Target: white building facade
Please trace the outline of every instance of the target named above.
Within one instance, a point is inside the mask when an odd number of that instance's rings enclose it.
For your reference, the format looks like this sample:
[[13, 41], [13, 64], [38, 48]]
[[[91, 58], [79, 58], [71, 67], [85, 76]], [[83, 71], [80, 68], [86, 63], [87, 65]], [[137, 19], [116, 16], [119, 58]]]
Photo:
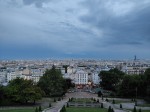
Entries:
[[79, 84], [84, 85], [88, 84], [88, 73], [82, 70], [80, 70], [76, 72], [75, 75], [75, 84], [78, 85]]

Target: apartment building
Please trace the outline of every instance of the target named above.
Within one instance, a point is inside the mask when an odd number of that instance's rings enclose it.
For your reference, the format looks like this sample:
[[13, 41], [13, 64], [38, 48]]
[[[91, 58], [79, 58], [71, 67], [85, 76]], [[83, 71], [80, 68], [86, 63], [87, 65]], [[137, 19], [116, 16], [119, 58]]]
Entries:
[[88, 73], [86, 71], [80, 70], [76, 72], [75, 75], [75, 84], [78, 85], [84, 85], [88, 84]]

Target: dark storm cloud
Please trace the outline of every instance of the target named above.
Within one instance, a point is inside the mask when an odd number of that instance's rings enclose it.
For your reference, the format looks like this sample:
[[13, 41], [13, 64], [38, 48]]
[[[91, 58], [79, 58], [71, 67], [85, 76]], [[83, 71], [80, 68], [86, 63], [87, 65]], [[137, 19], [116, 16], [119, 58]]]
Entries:
[[[136, 54], [141, 56], [145, 58], [150, 57], [150, 51], [149, 53], [150, 43], [150, 21], [150, 0], [142, 0], [137, 2], [137, 0], [71, 0], [0, 0], [0, 51], [1, 55], [0, 58], [10, 56], [9, 58], [17, 56], [26, 57], [48, 57], [52, 56], [59, 57], [65, 57], [69, 56], [74, 57], [108, 58], [117, 58], [121, 57], [126, 58], [130, 57]], [[45, 54], [47, 55], [40, 55]]]
[[[113, 8], [111, 10], [111, 6], [109, 7], [105, 4], [110, 1], [112, 0], [104, 1], [106, 0], [98, 0], [92, 1], [94, 0], [90, 0], [85, 2], [82, 4], [89, 9], [89, 13], [86, 15], [81, 17], [80, 20], [85, 23], [89, 24], [94, 27], [98, 28], [98, 29], [103, 31], [105, 39], [112, 43], [116, 43], [133, 44], [133, 45], [138, 44], [142, 44], [143, 41], [149, 42], [150, 44], [150, 4], [144, 5], [146, 4], [140, 5], [135, 2], [133, 8], [130, 10], [132, 11], [126, 12], [124, 14], [124, 10], [128, 10], [128, 8], [131, 8], [127, 5], [123, 10], [121, 7], [121, 5], [114, 13], [115, 3], [111, 2], [107, 4], [113, 3], [112, 4]], [[124, 2], [121, 3], [119, 0], [118, 2], [115, 0], [116, 4], [118, 4], [122, 5]], [[120, 0], [122, 1], [124, 0]], [[120, 11], [119, 9], [120, 7]]]

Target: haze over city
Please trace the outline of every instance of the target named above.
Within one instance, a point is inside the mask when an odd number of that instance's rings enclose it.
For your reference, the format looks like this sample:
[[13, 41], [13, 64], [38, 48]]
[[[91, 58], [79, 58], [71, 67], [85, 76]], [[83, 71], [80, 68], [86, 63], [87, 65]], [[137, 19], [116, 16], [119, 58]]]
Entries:
[[58, 58], [84, 58], [107, 59], [133, 59], [133, 55], [137, 55], [137, 58], [144, 59], [150, 59], [150, 21], [150, 0], [95, 0], [0, 0], [0, 59], [35, 59]]

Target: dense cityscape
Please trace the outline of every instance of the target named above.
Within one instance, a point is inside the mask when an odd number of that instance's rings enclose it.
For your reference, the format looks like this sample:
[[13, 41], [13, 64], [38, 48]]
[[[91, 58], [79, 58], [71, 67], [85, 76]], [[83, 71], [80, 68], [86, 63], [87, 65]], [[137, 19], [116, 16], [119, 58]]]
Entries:
[[[11, 60], [0, 61], [0, 83], [3, 85], [7, 85], [8, 82], [18, 77], [19, 78], [27, 79], [28, 80], [32, 80], [37, 83], [39, 80], [41, 76], [43, 76], [44, 73], [46, 69], [51, 69], [53, 65], [55, 65], [57, 69], [61, 70], [61, 74], [62, 73], [64, 78], [68, 78], [72, 79], [73, 83], [78, 84], [87, 84], [90, 82], [91, 82], [96, 85], [98, 85], [101, 80], [99, 76], [100, 71], [109, 71], [110, 69], [117, 68], [123, 72], [130, 75], [133, 74], [138, 74], [136, 75], [143, 74], [147, 68], [150, 68], [150, 60], [142, 60], [138, 59], [137, 61], [136, 57], [132, 60], [83, 60], [77, 60], [73, 59], [67, 60]], [[64, 66], [68, 67], [66, 69], [67, 69], [65, 72], [65, 67]], [[83, 78], [82, 76], [83, 74]]]
[[[150, 96], [149, 85], [150, 60], [139, 60], [135, 55], [133, 60], [93, 60], [77, 59], [55, 60], [50, 59], [46, 60], [0, 60], [0, 99], [1, 97], [0, 106], [4, 107], [0, 109], [1, 110], [7, 111], [6, 107], [10, 106], [10, 112], [14, 108], [13, 105], [19, 106], [25, 105], [29, 108], [35, 108], [31, 111], [35, 110], [35, 112], [50, 112], [48, 111], [57, 112], [64, 112], [68, 111], [74, 107], [85, 107], [89, 106], [93, 109], [98, 109], [95, 107], [108, 108], [108, 112], [126, 112], [126, 109], [132, 109], [136, 112], [136, 108], [137, 109], [147, 112], [149, 111], [149, 104], [145, 103], [150, 101], [149, 94]], [[23, 107], [23, 110], [30, 111], [27, 108]], [[115, 102], [123, 102], [116, 105]], [[147, 107], [139, 107], [143, 105], [147, 105]], [[15, 111], [19, 111], [17, 106]], [[120, 106], [120, 109], [114, 105]], [[106, 112], [105, 109], [100, 111]], [[121, 109], [123, 105], [124, 110]], [[86, 111], [88, 109], [83, 109]], [[80, 109], [76, 111], [81, 111]], [[89, 110], [91, 112], [94, 110]], [[30, 105], [29, 107], [26, 105]], [[142, 98], [144, 99], [137, 99]]]

